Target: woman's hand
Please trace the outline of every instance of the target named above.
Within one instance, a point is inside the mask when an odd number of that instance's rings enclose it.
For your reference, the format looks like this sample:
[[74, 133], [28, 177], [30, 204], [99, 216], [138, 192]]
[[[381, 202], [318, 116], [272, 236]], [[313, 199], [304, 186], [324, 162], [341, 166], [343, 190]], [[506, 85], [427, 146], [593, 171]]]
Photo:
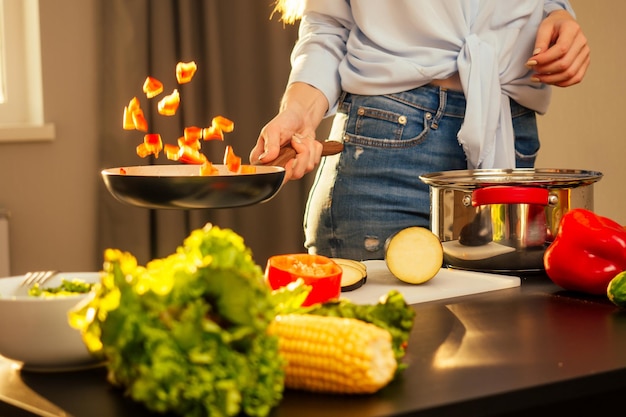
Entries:
[[281, 147], [290, 142], [296, 153], [296, 157], [285, 164], [286, 173], [284, 181], [299, 179], [316, 168], [321, 158], [322, 144], [315, 139], [315, 131], [328, 108], [328, 102], [320, 91], [309, 85], [301, 83], [294, 83], [288, 87], [283, 98], [280, 112], [269, 122], [262, 129], [256, 144], [250, 153], [250, 163], [255, 164], [264, 164], [269, 165], [278, 157]]
[[590, 62], [590, 48], [579, 24], [566, 10], [554, 11], [544, 19], [537, 31], [534, 54], [526, 64], [535, 71], [532, 80], [561, 87], [566, 87], [580, 83], [584, 77]]

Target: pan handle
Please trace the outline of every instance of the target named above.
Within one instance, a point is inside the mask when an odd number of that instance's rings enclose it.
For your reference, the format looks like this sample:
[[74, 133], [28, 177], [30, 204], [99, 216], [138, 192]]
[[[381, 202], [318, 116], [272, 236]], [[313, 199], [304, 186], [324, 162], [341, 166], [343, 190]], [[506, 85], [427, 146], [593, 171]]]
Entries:
[[549, 192], [547, 188], [524, 187], [518, 186], [491, 186], [475, 189], [472, 193], [472, 205], [474, 207], [491, 204], [527, 204], [548, 205]]
[[[282, 147], [280, 152], [277, 158], [272, 161], [270, 161], [267, 165], [279, 166], [284, 167], [287, 162], [292, 159], [296, 156], [296, 152], [289, 143]], [[322, 156], [327, 156], [336, 154], [340, 153], [343, 149], [343, 143], [336, 141], [324, 141], [320, 143], [322, 143], [323, 147], [322, 152]]]

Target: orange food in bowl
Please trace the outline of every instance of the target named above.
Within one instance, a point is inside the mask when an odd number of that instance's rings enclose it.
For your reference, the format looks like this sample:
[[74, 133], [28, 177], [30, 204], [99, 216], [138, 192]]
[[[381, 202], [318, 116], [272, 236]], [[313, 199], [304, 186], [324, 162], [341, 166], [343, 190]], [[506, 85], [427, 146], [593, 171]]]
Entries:
[[337, 299], [340, 297], [341, 287], [342, 268], [331, 259], [321, 255], [303, 254], [287, 254], [273, 256], [268, 259], [265, 271], [265, 280], [272, 289], [277, 289], [297, 280], [301, 277], [305, 284], [311, 286], [311, 290], [302, 306], [309, 306], [315, 304]]

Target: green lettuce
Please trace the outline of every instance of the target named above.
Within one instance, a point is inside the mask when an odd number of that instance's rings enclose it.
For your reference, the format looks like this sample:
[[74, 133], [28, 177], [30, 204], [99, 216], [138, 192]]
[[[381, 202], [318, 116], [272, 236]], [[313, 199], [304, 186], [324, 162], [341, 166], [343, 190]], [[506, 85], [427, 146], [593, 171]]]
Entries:
[[112, 384], [124, 388], [126, 394], [152, 411], [173, 413], [183, 416], [233, 416], [242, 414], [263, 417], [281, 400], [284, 387], [283, 363], [279, 355], [277, 338], [266, 334], [266, 329], [275, 315], [269, 289], [265, 283], [262, 270], [254, 262], [241, 237], [231, 231], [207, 224], [204, 228], [193, 231], [175, 253], [165, 258], [152, 260], [145, 267], [138, 265], [134, 255], [111, 248], [105, 251], [104, 270], [106, 274], [95, 290], [95, 296], [71, 313], [70, 322], [81, 330], [87, 347], [107, 361], [108, 379]]

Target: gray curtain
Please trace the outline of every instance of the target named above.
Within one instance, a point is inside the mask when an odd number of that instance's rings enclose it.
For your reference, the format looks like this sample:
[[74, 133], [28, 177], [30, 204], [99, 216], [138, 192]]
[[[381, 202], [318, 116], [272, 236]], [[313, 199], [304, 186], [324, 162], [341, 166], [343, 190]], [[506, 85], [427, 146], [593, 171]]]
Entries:
[[[162, 155], [156, 160], [140, 159], [134, 150], [143, 138], [143, 133], [136, 131], [124, 131], [121, 124], [123, 108], [134, 95], [140, 97], [152, 131], [160, 133], [165, 142], [175, 143], [186, 125], [207, 126], [214, 115], [222, 115], [236, 122], [234, 132], [227, 134], [224, 142], [205, 142], [203, 152], [215, 163], [221, 163], [225, 145], [232, 144], [236, 153], [246, 160], [262, 126], [274, 116], [289, 73], [289, 54], [297, 36], [297, 26], [284, 26], [276, 17], [270, 21], [271, 2], [263, 0], [101, 0], [101, 117], [99, 155], [101, 168], [171, 162]], [[302, 220], [306, 198], [313, 174], [309, 174], [304, 180], [287, 183], [273, 199], [264, 203], [244, 208], [195, 210], [151, 210], [122, 204], [112, 197], [102, 183], [99, 190], [99, 250], [114, 248], [132, 252], [142, 264], [155, 257], [163, 257], [175, 251], [189, 231], [210, 222], [220, 227], [232, 229], [243, 237], [252, 250], [257, 263], [263, 266], [269, 256], [279, 253], [304, 252]], [[147, 102], [141, 89], [147, 74], [164, 81], [166, 93], [175, 87], [174, 69], [177, 61], [192, 61], [198, 64], [198, 72], [190, 84], [180, 86], [181, 106], [176, 116], [166, 118], [156, 114], [156, 102]]]

